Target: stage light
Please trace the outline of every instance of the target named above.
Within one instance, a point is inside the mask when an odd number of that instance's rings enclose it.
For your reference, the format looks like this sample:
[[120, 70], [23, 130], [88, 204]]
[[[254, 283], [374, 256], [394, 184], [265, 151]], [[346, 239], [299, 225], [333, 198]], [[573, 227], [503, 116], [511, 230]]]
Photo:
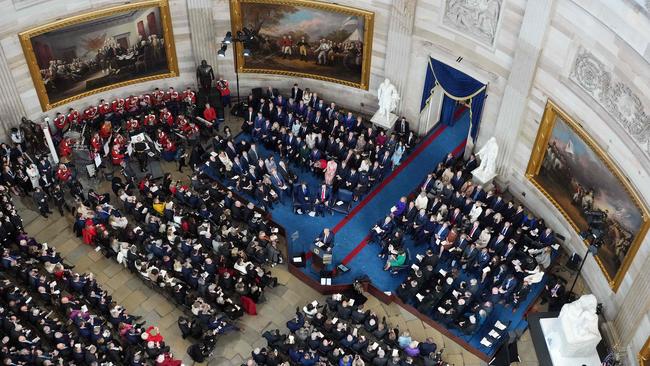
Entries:
[[253, 33], [247, 28], [245, 26], [243, 29], [244, 34], [245, 34], [247, 39], [250, 40], [252, 40], [254, 37]]
[[227, 49], [227, 44], [223, 43], [220, 50], [218, 52], [218, 56], [221, 57], [225, 57], [225, 53]]
[[232, 34], [229, 30], [226, 34], [222, 43], [227, 44], [233, 43], [232, 42]]
[[243, 54], [246, 58], [247, 57], [251, 56], [252, 53], [251, 53], [250, 49], [247, 48], [243, 50]]

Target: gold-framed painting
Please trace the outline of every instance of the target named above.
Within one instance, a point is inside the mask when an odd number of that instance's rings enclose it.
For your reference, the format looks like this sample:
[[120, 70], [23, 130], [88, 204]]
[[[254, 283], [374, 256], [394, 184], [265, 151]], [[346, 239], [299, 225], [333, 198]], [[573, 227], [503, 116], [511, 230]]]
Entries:
[[[557, 104], [548, 100], [526, 172], [527, 177], [558, 209], [578, 233], [585, 233], [593, 220], [602, 220], [600, 235], [600, 246], [596, 260], [612, 288], [616, 292], [650, 226], [647, 208], [634, 188], [606, 152], [591, 138], [580, 124], [559, 108]], [[585, 240], [585, 244], [589, 245], [591, 238]]]
[[56, 107], [93, 94], [116, 88], [146, 81], [178, 76], [178, 67], [172, 29], [168, 0], [147, 0], [142, 2], [129, 3], [84, 13], [45, 24], [19, 33], [19, 38], [43, 112]]
[[374, 12], [340, 5], [310, 0], [230, 0], [231, 22], [233, 35], [247, 27], [255, 37], [245, 45], [251, 52], [250, 56], [244, 57], [242, 44], [236, 43], [235, 48], [236, 65], [240, 73], [260, 73], [304, 77], [332, 82], [367, 90], [369, 81], [371, 61], [374, 20]]

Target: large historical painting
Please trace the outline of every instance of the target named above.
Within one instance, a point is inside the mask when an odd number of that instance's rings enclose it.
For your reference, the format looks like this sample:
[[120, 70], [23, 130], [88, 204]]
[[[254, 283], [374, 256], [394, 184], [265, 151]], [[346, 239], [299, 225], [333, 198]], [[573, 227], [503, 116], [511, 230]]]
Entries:
[[23, 32], [19, 35], [37, 93], [44, 111], [94, 93], [139, 82], [160, 78], [177, 76], [178, 72], [169, 9], [168, 0], [152, 0], [103, 9], [61, 20]]
[[307, 77], [339, 83], [364, 89], [368, 88], [374, 13], [353, 8], [307, 0], [276, 1], [272, 0], [231, 0], [231, 18], [233, 22], [233, 34], [244, 27], [252, 31], [257, 37], [247, 46], [253, 54], [249, 57], [243, 57], [241, 48], [237, 54], [239, 71], [245, 72], [268, 73]]
[[580, 126], [549, 100], [544, 114], [527, 172], [529, 178], [561, 211], [579, 233], [583, 233], [589, 229], [588, 219], [600, 214], [604, 219], [602, 243], [597, 256], [598, 263], [615, 291], [620, 283], [648, 229], [648, 212], [629, 183], [605, 152], [601, 150]]

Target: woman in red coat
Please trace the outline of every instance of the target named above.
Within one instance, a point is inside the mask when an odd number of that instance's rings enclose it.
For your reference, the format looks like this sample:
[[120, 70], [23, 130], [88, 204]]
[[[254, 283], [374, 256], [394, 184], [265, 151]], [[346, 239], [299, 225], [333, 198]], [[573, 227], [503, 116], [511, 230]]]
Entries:
[[82, 230], [82, 234], [84, 243], [88, 245], [93, 245], [94, 240], [97, 234], [97, 232], [92, 219], [87, 219], [85, 225], [85, 226]]

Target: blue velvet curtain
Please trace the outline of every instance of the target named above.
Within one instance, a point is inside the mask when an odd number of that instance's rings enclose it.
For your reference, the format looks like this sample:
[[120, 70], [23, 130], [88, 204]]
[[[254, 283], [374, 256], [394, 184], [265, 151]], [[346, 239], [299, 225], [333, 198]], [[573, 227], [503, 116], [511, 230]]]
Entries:
[[437, 60], [430, 58], [425, 78], [425, 82], [421, 104], [421, 111], [425, 108], [429, 99], [432, 95], [435, 87], [441, 87], [445, 95], [443, 99], [440, 116], [440, 122], [451, 125], [453, 122], [453, 118], [456, 107], [457, 101], [470, 99], [470, 135], [475, 140], [477, 136], [483, 107], [486, 96], [486, 85], [481, 83], [473, 78]]

